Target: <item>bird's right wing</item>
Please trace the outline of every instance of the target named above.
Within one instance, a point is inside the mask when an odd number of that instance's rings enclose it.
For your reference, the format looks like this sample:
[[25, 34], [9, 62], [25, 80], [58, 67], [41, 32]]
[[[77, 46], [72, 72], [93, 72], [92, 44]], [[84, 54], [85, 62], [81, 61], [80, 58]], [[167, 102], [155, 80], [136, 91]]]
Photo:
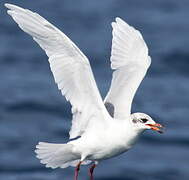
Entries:
[[135, 93], [146, 73], [149, 66], [150, 66], [151, 60], [150, 56], [148, 56], [148, 49], [146, 44], [140, 32], [134, 28], [130, 26], [125, 22], [119, 18], [116, 18], [116, 22], [112, 23], [113, 30], [112, 35], [113, 33], [112, 47], [111, 56], [110, 61], [111, 59], [111, 67], [114, 71], [110, 89], [105, 99], [105, 104], [111, 116], [117, 119], [126, 119], [130, 116], [131, 110], [131, 106]]
[[71, 104], [72, 106], [72, 111], [73, 115], [72, 126], [70, 133], [70, 138], [82, 135], [91, 119], [95, 121], [103, 121], [103, 117], [108, 114], [102, 100], [95, 82], [91, 68], [88, 60], [86, 57], [67, 36], [46, 20], [38, 14], [26, 9], [21, 8], [17, 6], [10, 4], [4, 4], [9, 9], [8, 14], [12, 17], [22, 30], [31, 35], [34, 39], [46, 53], [49, 58], [49, 61], [52, 73], [57, 84], [62, 93]]

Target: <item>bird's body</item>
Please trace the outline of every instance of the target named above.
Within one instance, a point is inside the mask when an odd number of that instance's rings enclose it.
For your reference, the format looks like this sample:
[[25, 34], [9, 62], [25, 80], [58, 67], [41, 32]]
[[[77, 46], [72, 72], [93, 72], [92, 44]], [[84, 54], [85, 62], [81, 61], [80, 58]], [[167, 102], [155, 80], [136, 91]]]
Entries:
[[74, 152], [75, 152], [84, 157], [88, 160], [93, 160], [97, 161], [110, 158], [118, 155], [125, 152], [133, 146], [138, 138], [138, 137], [140, 133], [136, 131], [133, 130], [132, 124], [128, 123], [130, 121], [122, 121], [120, 122], [115, 120], [110, 122], [106, 125], [102, 126], [98, 125], [98, 134], [96, 127], [92, 128], [88, 131], [81, 137], [74, 141], [69, 142], [70, 145], [71, 143], [74, 147]]
[[4, 4], [9, 9], [8, 12], [16, 22], [22, 30], [31, 35], [34, 39], [46, 53], [49, 58], [50, 67], [60, 91], [72, 105], [72, 126], [70, 132], [70, 142], [63, 144], [57, 144], [40, 142], [36, 147], [37, 156], [46, 167], [56, 168], [60, 167], [65, 168], [69, 166], [76, 166], [75, 180], [77, 178], [80, 165], [95, 162], [90, 171], [91, 179], [93, 179], [93, 171], [96, 165], [99, 161], [113, 157], [125, 152], [131, 148], [135, 143], [144, 130], [150, 129], [160, 131], [161, 124], [156, 124], [148, 114], [140, 113], [131, 114], [131, 107], [134, 96], [137, 89], [145, 75], [151, 63], [151, 59], [149, 55], [147, 46], [142, 36], [139, 31], [130, 26], [120, 18], [116, 18], [116, 21], [112, 23], [113, 31], [112, 49], [110, 61], [111, 61], [111, 67], [114, 71], [110, 89], [104, 101], [102, 99], [98, 90], [88, 59], [66, 35], [38, 14], [26, 9], [10, 4]]

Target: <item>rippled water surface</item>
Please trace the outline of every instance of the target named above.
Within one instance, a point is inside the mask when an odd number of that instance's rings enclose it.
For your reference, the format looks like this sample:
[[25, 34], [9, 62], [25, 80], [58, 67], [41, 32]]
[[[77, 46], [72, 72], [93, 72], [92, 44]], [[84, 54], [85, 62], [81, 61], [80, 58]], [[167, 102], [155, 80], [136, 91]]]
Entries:
[[[157, 121], [166, 126], [166, 132], [162, 135], [152, 132], [145, 132], [136, 146], [127, 153], [115, 158], [102, 162], [95, 171], [97, 180], [180, 180], [189, 180], [189, 122], [188, 118], [189, 102], [189, 34], [188, 10], [189, 1], [167, 0], [142, 1], [138, 0], [106, 0], [100, 1], [78, 0], [70, 0], [60, 1], [56, 0], [26, 1], [6, 0], [10, 2], [28, 8], [41, 14], [67, 34], [82, 50], [89, 57], [97, 83], [103, 97], [106, 95], [111, 81], [111, 71], [109, 67], [109, 60], [111, 44], [111, 28], [110, 24], [117, 15], [121, 17], [141, 31], [149, 47], [150, 54], [152, 58], [152, 65], [135, 98], [133, 106], [133, 112], [139, 111], [148, 113]], [[30, 37], [21, 31], [6, 13], [2, 0], [0, 6], [0, 105], [0, 180], [65, 180], [73, 179], [73, 168], [52, 170], [44, 168], [35, 157], [34, 149], [38, 141], [61, 142], [67, 142], [71, 118], [70, 107], [57, 89], [51, 74], [45, 54]], [[80, 179], [87, 179], [87, 167], [83, 167], [80, 174]]]

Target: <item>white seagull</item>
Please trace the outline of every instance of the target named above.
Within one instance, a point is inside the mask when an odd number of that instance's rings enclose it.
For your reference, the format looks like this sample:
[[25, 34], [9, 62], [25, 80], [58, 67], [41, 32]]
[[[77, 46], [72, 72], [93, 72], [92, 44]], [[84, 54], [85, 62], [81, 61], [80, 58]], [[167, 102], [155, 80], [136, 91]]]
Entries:
[[151, 59], [149, 55], [147, 46], [140, 32], [134, 28], [130, 26], [120, 18], [116, 18], [112, 24], [113, 30], [113, 35], [111, 57], [111, 67], [114, 71], [110, 89], [104, 101], [102, 100], [93, 75], [88, 59], [66, 35], [38, 14], [26, 9], [10, 4], [4, 4], [9, 9], [8, 13], [15, 21], [21, 29], [32, 36], [42, 49], [46, 52], [54, 78], [61, 92], [72, 105], [72, 126], [70, 132], [70, 141], [65, 144], [57, 144], [41, 142], [36, 146], [36, 150], [37, 156], [46, 167], [57, 168], [65, 168], [69, 166], [76, 166], [74, 179], [77, 180], [80, 167], [80, 165], [93, 163], [89, 170], [91, 180], [93, 180], [93, 171], [99, 161], [116, 156], [129, 150], [135, 143], [138, 138], [145, 130], [150, 129], [161, 132], [162, 126], [154, 121], [149, 115], [142, 113], [135, 113], [131, 114], [131, 105], [136, 91], [147, 71], [151, 63]]

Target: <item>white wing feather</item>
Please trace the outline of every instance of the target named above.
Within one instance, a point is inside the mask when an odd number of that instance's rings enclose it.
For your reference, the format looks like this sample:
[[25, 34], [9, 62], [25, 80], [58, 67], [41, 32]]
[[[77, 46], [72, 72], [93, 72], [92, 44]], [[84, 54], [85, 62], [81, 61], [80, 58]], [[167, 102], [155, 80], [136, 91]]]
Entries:
[[113, 33], [112, 47], [111, 56], [110, 61], [111, 59], [111, 68], [114, 69], [113, 76], [110, 89], [105, 99], [105, 104], [110, 114], [115, 118], [120, 119], [124, 119], [130, 116], [131, 110], [131, 105], [136, 91], [145, 75], [148, 68], [150, 66], [151, 60], [150, 56], [148, 56], [148, 49], [139, 31], [130, 26], [125, 22], [119, 18], [116, 18], [116, 22], [112, 23], [113, 30], [112, 35]]
[[46, 20], [38, 14], [26, 9], [21, 8], [17, 6], [10, 4], [4, 4], [9, 9], [8, 12], [16, 22], [22, 30], [31, 35], [33, 38], [41, 47], [46, 53], [49, 58], [49, 61], [52, 73], [57, 84], [62, 93], [71, 104], [72, 106], [72, 111], [73, 115], [72, 126], [70, 133], [70, 139], [80, 135], [84, 132], [92, 116], [94, 121], [102, 120], [104, 114], [108, 114], [105, 108], [97, 87], [95, 82], [91, 68], [88, 60], [86, 57], [67, 36]]

